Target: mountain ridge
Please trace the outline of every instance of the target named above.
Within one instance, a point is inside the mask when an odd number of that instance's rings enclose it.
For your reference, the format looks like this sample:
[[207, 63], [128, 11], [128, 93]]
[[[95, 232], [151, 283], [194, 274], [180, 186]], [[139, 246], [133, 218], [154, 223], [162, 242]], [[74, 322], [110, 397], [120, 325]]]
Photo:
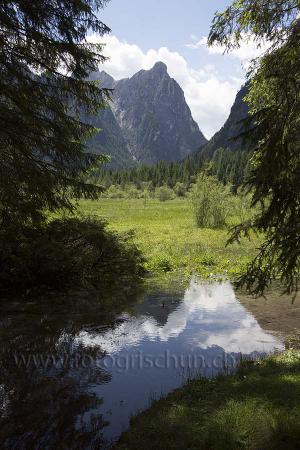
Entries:
[[241, 149], [246, 150], [250, 149], [251, 145], [250, 143], [246, 143], [241, 134], [246, 131], [244, 121], [249, 115], [249, 107], [245, 101], [245, 98], [249, 91], [249, 87], [246, 83], [240, 89], [237, 94], [229, 115], [223, 126], [203, 147], [200, 151], [202, 156], [206, 159], [211, 159], [216, 150], [222, 148], [234, 151], [237, 151]]
[[149, 70], [141, 70], [131, 77], [117, 81], [104, 71], [92, 73], [89, 80], [99, 80], [101, 88], [113, 89], [112, 98], [106, 109], [102, 111], [95, 117], [87, 118], [89, 123], [103, 130], [91, 139], [88, 144], [89, 150], [95, 153], [103, 153], [110, 154], [112, 159], [111, 165], [119, 167], [137, 164], [154, 164], [160, 160], [169, 161], [179, 161], [204, 145], [207, 141], [194, 120], [190, 109], [186, 102], [183, 90], [175, 80], [168, 74], [167, 67], [164, 63], [158, 62]]

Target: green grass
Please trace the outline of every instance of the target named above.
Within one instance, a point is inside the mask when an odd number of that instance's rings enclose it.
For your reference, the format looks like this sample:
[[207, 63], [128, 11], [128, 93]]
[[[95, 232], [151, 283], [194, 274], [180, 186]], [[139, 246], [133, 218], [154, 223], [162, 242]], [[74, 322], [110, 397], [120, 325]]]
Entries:
[[176, 199], [171, 201], [163, 202], [156, 200], [147, 201], [146, 206], [143, 200], [130, 200], [102, 199], [98, 201], [81, 201], [79, 210], [85, 214], [98, 216], [107, 219], [110, 228], [119, 232], [130, 230], [135, 230], [134, 240], [146, 258], [146, 267], [154, 278], [167, 281], [177, 279], [185, 283], [193, 273], [206, 277], [214, 275], [226, 275], [233, 279], [244, 268], [249, 259], [253, 257], [259, 244], [258, 238], [254, 236], [251, 241], [244, 239], [241, 245], [236, 244], [226, 247], [230, 225], [240, 222], [238, 217], [230, 217], [229, 222], [229, 227], [221, 230], [196, 228], [192, 207], [189, 200]]
[[203, 379], [191, 381], [185, 387], [175, 391], [165, 398], [153, 403], [152, 407], [132, 420], [130, 430], [122, 435], [115, 449], [122, 450], [138, 450], [143, 449], [172, 450], [235, 450], [300, 449], [300, 352], [289, 350], [283, 354], [270, 357], [252, 364], [244, 365], [236, 376], [221, 377], [213, 380]]

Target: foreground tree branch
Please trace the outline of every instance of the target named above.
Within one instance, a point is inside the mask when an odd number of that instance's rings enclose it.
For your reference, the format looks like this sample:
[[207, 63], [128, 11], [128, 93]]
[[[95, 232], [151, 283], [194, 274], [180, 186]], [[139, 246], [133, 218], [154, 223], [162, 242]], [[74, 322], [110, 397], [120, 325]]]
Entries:
[[270, 48], [262, 58], [254, 62], [249, 74], [249, 93], [247, 100], [254, 125], [248, 137], [256, 144], [250, 172], [244, 188], [253, 193], [253, 206], [260, 205], [260, 212], [252, 221], [235, 228], [229, 242], [238, 241], [241, 235], [249, 236], [252, 230], [264, 234], [265, 238], [257, 256], [248, 267], [246, 273], [241, 276], [239, 284], [246, 287], [252, 293], [261, 295], [274, 279], [278, 279], [284, 284], [288, 293], [297, 291], [300, 266], [300, 103], [299, 95], [300, 89], [300, 21], [299, 16], [300, 2], [296, 0], [285, 1], [237, 0], [225, 12], [216, 15], [209, 38], [210, 45], [216, 44], [224, 45], [227, 51], [239, 46], [244, 38], [250, 35], [259, 43], [263, 40], [270, 43]]

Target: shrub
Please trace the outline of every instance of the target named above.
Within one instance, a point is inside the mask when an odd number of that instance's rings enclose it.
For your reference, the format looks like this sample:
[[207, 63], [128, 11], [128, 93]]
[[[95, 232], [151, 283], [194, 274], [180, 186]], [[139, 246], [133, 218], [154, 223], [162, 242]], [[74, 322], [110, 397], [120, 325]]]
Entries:
[[126, 193], [126, 197], [129, 199], [136, 199], [140, 197], [141, 195], [141, 191], [137, 189], [138, 188], [134, 185], [127, 185], [125, 188]]
[[197, 178], [196, 184], [194, 185], [191, 193], [193, 205], [195, 213], [196, 221], [198, 227], [222, 228], [226, 223], [226, 219], [228, 212], [228, 201], [230, 194], [228, 188], [223, 185], [215, 178], [201, 173]]
[[164, 185], [165, 186], [158, 187], [155, 191], [155, 197], [157, 198], [162, 202], [174, 199], [175, 195], [174, 196], [174, 191], [170, 188], [168, 186]]
[[120, 187], [121, 186], [111, 185], [105, 193], [104, 196], [109, 198], [116, 199], [121, 198], [125, 198], [126, 194], [125, 193]]
[[252, 198], [251, 194], [249, 194], [245, 193], [240, 187], [237, 192], [236, 196], [233, 197], [234, 201], [235, 210], [235, 214], [238, 218], [240, 223], [242, 223], [251, 218], [252, 218], [255, 212], [255, 208], [251, 207]]
[[105, 222], [92, 218], [67, 218], [54, 220], [48, 223], [42, 223], [20, 227], [11, 224], [8, 228], [0, 230], [0, 285], [2, 290], [13, 289], [36, 289], [41, 287], [55, 289], [84, 287], [89, 288], [111, 283], [116, 279], [132, 277], [136, 278], [142, 274], [142, 268], [143, 260], [141, 254], [131, 241], [131, 233], [120, 235], [107, 230]]
[[185, 197], [186, 193], [186, 187], [184, 183], [178, 182], [177, 182], [174, 188], [174, 193], [175, 191], [176, 196], [181, 197]]

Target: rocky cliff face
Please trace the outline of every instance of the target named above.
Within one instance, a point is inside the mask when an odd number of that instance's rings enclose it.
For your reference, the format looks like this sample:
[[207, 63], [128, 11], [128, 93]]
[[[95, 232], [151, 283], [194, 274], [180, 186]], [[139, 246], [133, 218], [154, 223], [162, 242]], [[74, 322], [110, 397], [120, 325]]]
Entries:
[[164, 63], [157, 63], [150, 71], [143, 70], [139, 72], [130, 79], [118, 82], [115, 88], [112, 107], [114, 114], [124, 133], [131, 153], [138, 161], [152, 163], [162, 160], [169, 161], [182, 159], [205, 143], [206, 141], [192, 117], [191, 112], [185, 100], [183, 91], [175, 80], [168, 75], [167, 68]]
[[190, 110], [185, 100], [184, 93], [176, 81], [169, 76], [166, 65], [162, 63], [157, 63], [150, 71], [142, 70], [131, 78], [117, 81], [104, 72], [91, 74], [91, 79], [99, 79], [102, 87], [107, 88], [113, 88], [112, 101], [109, 108], [99, 113], [98, 117], [91, 119], [92, 124], [104, 130], [92, 139], [90, 144], [91, 150], [100, 153], [111, 154], [113, 165], [124, 166], [135, 162], [151, 164], [161, 160], [170, 161], [179, 160], [196, 150], [207, 142], [193, 118]]
[[[109, 155], [111, 159], [111, 166], [119, 169], [133, 165], [134, 159], [129, 151], [125, 137], [122, 130], [115, 117], [110, 106], [105, 109], [100, 111], [98, 115], [90, 117], [84, 116], [83, 119], [101, 131], [88, 141], [88, 148], [90, 152]], [[93, 72], [88, 79], [91, 81], [100, 80], [100, 85], [104, 88], [113, 89], [116, 83], [114, 79], [105, 72]]]
[[245, 126], [243, 120], [248, 117], [249, 109], [248, 105], [245, 103], [244, 99], [248, 92], [247, 86], [244, 86], [238, 93], [228, 118], [221, 130], [215, 134], [209, 142], [205, 145], [201, 151], [201, 153], [204, 157], [211, 158], [216, 150], [221, 148], [240, 151], [240, 149], [247, 150], [250, 145], [244, 142], [242, 138], [238, 136], [245, 130]]

